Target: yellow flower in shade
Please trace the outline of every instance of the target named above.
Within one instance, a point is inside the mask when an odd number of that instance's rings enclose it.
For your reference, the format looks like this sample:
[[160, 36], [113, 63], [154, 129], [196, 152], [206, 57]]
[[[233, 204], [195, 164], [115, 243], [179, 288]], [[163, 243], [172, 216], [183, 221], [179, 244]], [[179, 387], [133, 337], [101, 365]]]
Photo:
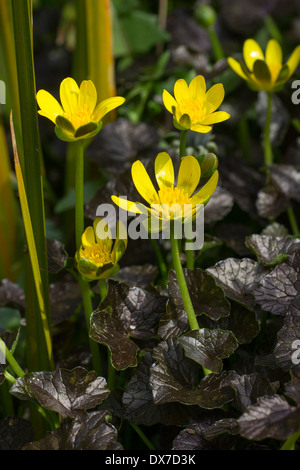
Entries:
[[91, 226], [87, 227], [82, 236], [81, 240], [82, 244], [80, 248], [76, 253], [75, 258], [76, 267], [83, 277], [91, 281], [115, 276], [119, 270], [118, 262], [123, 255], [127, 247], [127, 234], [124, 225], [119, 222], [117, 225], [115, 242], [113, 242], [111, 231], [106, 221], [100, 218], [96, 218]]
[[102, 119], [106, 114], [124, 103], [125, 99], [118, 96], [109, 98], [104, 100], [97, 105], [97, 92], [92, 80], [84, 80], [81, 84], [79, 88], [75, 80], [69, 77], [63, 80], [60, 86], [60, 96], [61, 104], [48, 92], [44, 90], [37, 91], [37, 101], [40, 108], [39, 114], [48, 118], [56, 125], [55, 131], [60, 140], [73, 141], [90, 138], [97, 134], [101, 130], [102, 124]]
[[283, 62], [282, 50], [280, 44], [274, 39], [270, 39], [267, 44], [265, 54], [257, 42], [253, 39], [248, 39], [244, 42], [243, 51], [243, 55], [244, 61], [239, 61], [229, 56], [228, 63], [235, 73], [247, 81], [251, 88], [255, 90], [263, 90], [269, 92], [279, 91], [286, 81], [292, 76], [300, 62], [300, 45], [296, 47], [284, 65]]
[[151, 232], [159, 231], [170, 225], [170, 221], [187, 220], [196, 218], [199, 213], [198, 210], [209, 201], [216, 188], [218, 181], [218, 171], [216, 170], [211, 177], [204, 185], [201, 189], [194, 193], [199, 184], [201, 175], [201, 168], [196, 158], [192, 156], [185, 156], [181, 160], [176, 187], [173, 163], [171, 157], [165, 152], [160, 152], [155, 159], [155, 171], [156, 181], [159, 189], [157, 191], [141, 161], [136, 161], [132, 166], [132, 179], [137, 190], [142, 197], [150, 206], [150, 207], [138, 202], [133, 202], [121, 197], [112, 196], [112, 201], [122, 209], [134, 214], [142, 214], [147, 216], [147, 229]]
[[174, 126], [180, 130], [185, 130], [189, 129], [196, 132], [203, 133], [207, 133], [212, 129], [211, 125], [224, 121], [230, 118], [230, 114], [224, 111], [216, 111], [223, 101], [225, 93], [223, 85], [221, 83], [213, 85], [207, 92], [204, 76], [198, 75], [188, 85], [184, 79], [180, 79], [175, 82], [174, 89], [174, 97], [165, 89], [162, 96], [165, 107], [173, 116], [173, 120]]

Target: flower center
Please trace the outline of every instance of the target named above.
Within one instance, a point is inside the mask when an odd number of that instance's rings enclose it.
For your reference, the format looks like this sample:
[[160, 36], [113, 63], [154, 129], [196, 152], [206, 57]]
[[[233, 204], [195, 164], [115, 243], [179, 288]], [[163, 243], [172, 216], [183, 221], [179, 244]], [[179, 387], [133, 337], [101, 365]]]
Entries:
[[91, 116], [89, 111], [88, 110], [86, 105], [85, 104], [78, 108], [71, 114], [65, 113], [64, 115], [73, 125], [75, 129], [77, 129], [83, 125], [88, 124], [91, 120]]
[[96, 265], [100, 267], [112, 261], [111, 250], [110, 244], [104, 241], [102, 243], [100, 242], [94, 244], [94, 245], [85, 247], [81, 254], [83, 258], [87, 259], [92, 262]]
[[168, 219], [172, 219], [178, 217], [184, 216], [185, 209], [184, 206], [187, 205], [192, 205], [191, 200], [186, 192], [176, 187], [171, 187], [167, 188], [163, 188], [158, 191], [158, 200], [157, 205], [152, 205], [152, 209], [156, 212], [161, 213], [163, 218], [167, 217]]
[[197, 123], [195, 122], [200, 122], [204, 115], [204, 107], [202, 102], [201, 101], [190, 98], [180, 105], [180, 111], [181, 115], [185, 114], [189, 115], [192, 122]]

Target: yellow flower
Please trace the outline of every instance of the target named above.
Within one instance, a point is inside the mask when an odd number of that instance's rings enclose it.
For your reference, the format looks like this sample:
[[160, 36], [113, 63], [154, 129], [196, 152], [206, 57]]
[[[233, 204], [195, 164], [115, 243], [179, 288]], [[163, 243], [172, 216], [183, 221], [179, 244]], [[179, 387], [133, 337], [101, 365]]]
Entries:
[[75, 80], [69, 77], [63, 80], [60, 86], [60, 96], [61, 104], [48, 92], [44, 90], [37, 91], [37, 101], [40, 108], [39, 114], [48, 118], [56, 125], [55, 130], [57, 135], [61, 140], [70, 141], [91, 138], [99, 132], [102, 126], [101, 120], [106, 114], [124, 103], [125, 99], [122, 97], [112, 97], [104, 100], [97, 105], [97, 92], [92, 80], [84, 80], [81, 84], [79, 88]]
[[240, 76], [249, 83], [250, 87], [256, 90], [262, 90], [270, 92], [278, 91], [294, 73], [300, 61], [300, 45], [296, 47], [291, 55], [285, 64], [283, 64], [282, 57], [282, 50], [280, 44], [274, 39], [269, 40], [266, 47], [265, 55], [257, 42], [253, 39], [248, 39], [244, 42], [243, 51], [243, 55], [244, 61], [239, 61], [229, 56], [228, 63], [233, 70]]
[[175, 127], [181, 130], [189, 129], [196, 132], [203, 133], [207, 133], [212, 129], [210, 125], [227, 120], [231, 116], [227, 112], [221, 111], [216, 111], [223, 101], [225, 93], [223, 85], [221, 83], [213, 85], [207, 92], [204, 76], [198, 75], [191, 81], [189, 87], [184, 79], [180, 79], [175, 82], [174, 89], [174, 98], [168, 91], [164, 90], [162, 96], [165, 107], [173, 116], [173, 122]]
[[181, 159], [177, 180], [177, 184], [175, 187], [175, 179], [173, 163], [171, 157], [165, 152], [160, 152], [155, 159], [155, 171], [156, 181], [158, 185], [158, 192], [155, 188], [144, 166], [141, 161], [136, 161], [132, 166], [132, 179], [137, 190], [142, 197], [151, 207], [148, 207], [141, 203], [129, 201], [122, 197], [112, 196], [113, 202], [121, 208], [131, 213], [138, 214], [142, 214], [152, 218], [147, 220], [147, 229], [152, 232], [163, 230], [172, 221], [179, 220], [183, 221], [196, 218], [202, 205], [206, 204], [214, 192], [218, 182], [218, 171], [216, 170], [211, 177], [201, 189], [194, 193], [199, 183], [201, 175], [201, 168], [196, 158], [192, 156], [186, 156]]
[[76, 253], [75, 258], [76, 267], [83, 277], [89, 280], [97, 280], [115, 276], [118, 272], [119, 268], [118, 262], [125, 252], [127, 245], [127, 233], [125, 233], [125, 227], [120, 223], [117, 224], [117, 236], [113, 245], [111, 230], [104, 219], [96, 218], [91, 226], [87, 227], [82, 236], [82, 244], [80, 248]]

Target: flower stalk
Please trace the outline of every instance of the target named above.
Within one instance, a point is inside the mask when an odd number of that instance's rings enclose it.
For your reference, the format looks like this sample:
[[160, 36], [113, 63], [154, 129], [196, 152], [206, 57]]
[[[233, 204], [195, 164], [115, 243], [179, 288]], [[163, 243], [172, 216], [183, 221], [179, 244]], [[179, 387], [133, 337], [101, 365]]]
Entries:
[[81, 240], [81, 236], [84, 230], [84, 150], [83, 141], [79, 141], [74, 144], [77, 148], [76, 150], [75, 171], [75, 223], [76, 245], [77, 250], [80, 246]]
[[13, 355], [2, 339], [0, 337], [0, 350], [4, 356], [6, 360], [12, 369], [18, 377], [22, 377], [26, 374], [15, 359]]
[[[87, 330], [89, 334], [90, 328], [90, 318], [93, 312], [93, 309], [91, 293], [89, 283], [80, 276], [80, 280], [79, 281], [81, 290], [83, 305], [85, 315]], [[102, 366], [100, 354], [98, 344], [93, 340], [89, 336], [89, 342], [92, 359], [93, 367], [100, 377], [102, 375]]]
[[[116, 372], [111, 360], [111, 353], [109, 349], [107, 347], [107, 383], [109, 390], [113, 391], [116, 387]], [[99, 287], [101, 299], [101, 303], [106, 298], [108, 291], [107, 287], [106, 280], [104, 277], [103, 279], [99, 279]]]
[[[78, 250], [80, 247], [82, 234], [84, 230], [84, 141], [80, 141], [73, 143], [76, 147], [75, 191], [75, 226], [76, 246]], [[88, 282], [80, 276], [79, 279], [86, 322], [88, 333], [90, 330], [90, 319], [93, 309], [91, 294]], [[96, 372], [100, 375], [102, 370], [101, 360], [99, 352], [98, 344], [89, 338], [90, 349], [92, 356], [93, 366]]]
[[[26, 376], [24, 371], [16, 360], [11, 352], [2, 339], [0, 337], [0, 350], [4, 355], [7, 362], [13, 371], [19, 378]], [[50, 426], [51, 430], [57, 429], [60, 425], [59, 419], [56, 414], [49, 410], [45, 409], [36, 402], [33, 403], [33, 404], [42, 417], [47, 421]], [[5, 369], [4, 374], [5, 378], [9, 383], [14, 384], [16, 379]]]
[[183, 270], [180, 259], [180, 253], [178, 245], [178, 241], [175, 237], [174, 228], [172, 228], [171, 233], [171, 238], [170, 236], [172, 255], [173, 263], [183, 303], [188, 319], [191, 330], [199, 329], [199, 326], [189, 293], [186, 282]]
[[182, 130], [180, 134], [180, 158], [183, 158], [186, 154], [186, 146], [187, 136], [188, 130], [186, 129], [187, 130]]
[[99, 279], [99, 288], [100, 292], [101, 300], [102, 301], [106, 298], [108, 290], [107, 291], [106, 279]]
[[[180, 136], [180, 158], [184, 157], [186, 153], [186, 146], [187, 136], [188, 130], [182, 130]], [[186, 265], [187, 269], [189, 269], [193, 270], [194, 268], [194, 254], [193, 250], [186, 250]], [[190, 240], [186, 240], [186, 244], [190, 242]]]
[[273, 162], [273, 154], [270, 136], [270, 131], [272, 115], [272, 105], [273, 97], [271, 92], [267, 92], [267, 109], [265, 125], [264, 130], [264, 157], [265, 165], [268, 166], [272, 164]]

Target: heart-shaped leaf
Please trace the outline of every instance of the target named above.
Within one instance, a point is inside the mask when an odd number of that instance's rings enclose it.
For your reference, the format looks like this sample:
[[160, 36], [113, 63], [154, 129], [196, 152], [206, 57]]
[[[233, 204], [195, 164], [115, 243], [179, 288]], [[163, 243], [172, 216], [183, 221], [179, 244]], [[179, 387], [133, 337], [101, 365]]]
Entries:
[[164, 313], [167, 299], [163, 296], [153, 295], [146, 291], [137, 287], [130, 287], [121, 282], [110, 281], [107, 296], [96, 311], [92, 315], [90, 336], [96, 341], [107, 345], [111, 352], [112, 365], [119, 370], [136, 366], [136, 355], [139, 348], [130, 338], [143, 339], [147, 339], [156, 334], [159, 320]]
[[299, 302], [300, 298], [299, 294], [300, 290], [300, 278], [299, 274], [300, 262], [300, 254], [297, 252], [290, 256], [290, 257], [286, 262], [281, 264], [276, 267], [269, 273], [263, 277], [254, 291], [254, 294], [256, 301], [263, 309], [276, 315], [286, 315], [289, 310], [297, 311], [299, 316]]
[[286, 439], [295, 432], [299, 430], [300, 409], [290, 405], [285, 399], [278, 395], [272, 395], [274, 396], [260, 398], [257, 403], [249, 407], [241, 416], [238, 420], [240, 428], [241, 435], [249, 439], [260, 440], [270, 438], [281, 440], [285, 440]]
[[117, 435], [117, 431], [115, 427], [108, 422], [109, 416], [106, 411], [96, 411], [87, 414], [83, 419], [75, 419], [71, 421], [65, 420], [60, 428], [52, 432], [48, 432], [44, 438], [39, 441], [32, 442], [24, 446], [22, 450], [90, 450], [108, 450], [110, 451], [123, 450], [122, 446], [116, 441]]
[[195, 387], [195, 382], [197, 371], [196, 363], [187, 357], [185, 355], [183, 346], [174, 338], [169, 338], [168, 340], [160, 343], [154, 351], [154, 356], [157, 361], [151, 368], [150, 377], [150, 385], [152, 389], [154, 403], [161, 404], [172, 402], [177, 402], [189, 405], [197, 405], [203, 408], [211, 409], [217, 408], [233, 400], [234, 396], [234, 391], [231, 385], [232, 380], [236, 377], [236, 373], [232, 371], [225, 371], [220, 374], [210, 374], [206, 376]]
[[122, 398], [124, 410], [124, 418], [137, 424], [150, 426], [159, 423], [166, 425], [183, 425], [188, 423], [190, 419], [194, 418], [199, 415], [200, 411], [198, 407], [194, 406], [187, 406], [180, 403], [167, 403], [160, 405], [156, 405], [153, 400], [152, 391], [150, 384], [150, 370], [154, 361], [149, 352], [142, 357], [134, 375], [127, 385]]
[[300, 238], [282, 237], [276, 237], [268, 235], [262, 235], [254, 234], [246, 238], [246, 244], [256, 255], [259, 262], [265, 265], [269, 266], [273, 266], [280, 263], [285, 260], [294, 252], [300, 249]]
[[[217, 320], [223, 317], [228, 317], [230, 313], [230, 304], [224, 295], [223, 289], [217, 286], [214, 277], [207, 272], [200, 269], [190, 270], [184, 269], [184, 272], [188, 288], [194, 306], [195, 312], [198, 317], [204, 314], [213, 320]], [[175, 271], [171, 270], [169, 276], [168, 288], [169, 294], [169, 300], [166, 313], [162, 318], [160, 322], [159, 333], [162, 338], [166, 339], [171, 336], [177, 336], [188, 329], [188, 319], [184, 308], [178, 283]]]
[[203, 328], [198, 330], [194, 330], [183, 335], [178, 338], [179, 343], [183, 345], [186, 356], [192, 359], [206, 368], [213, 372], [220, 373], [223, 367], [222, 359], [230, 356], [238, 346], [238, 342], [231, 331], [217, 329], [213, 330]]
[[232, 258], [228, 258], [219, 262], [213, 267], [207, 269], [207, 271], [215, 277], [217, 285], [223, 288], [226, 296], [235, 300], [246, 306], [251, 307], [255, 306], [255, 299], [253, 295], [253, 291], [261, 279], [268, 271], [259, 263], [247, 258], [240, 259]]
[[77, 415], [81, 415], [87, 409], [93, 408], [104, 400], [110, 392], [106, 385], [106, 380], [102, 377], [98, 377], [94, 371], [87, 372], [83, 367], [77, 367], [73, 370], [59, 369], [53, 372], [34, 372], [17, 379], [10, 390], [13, 395], [22, 400], [37, 400], [43, 407], [60, 413], [62, 417], [73, 417]]

